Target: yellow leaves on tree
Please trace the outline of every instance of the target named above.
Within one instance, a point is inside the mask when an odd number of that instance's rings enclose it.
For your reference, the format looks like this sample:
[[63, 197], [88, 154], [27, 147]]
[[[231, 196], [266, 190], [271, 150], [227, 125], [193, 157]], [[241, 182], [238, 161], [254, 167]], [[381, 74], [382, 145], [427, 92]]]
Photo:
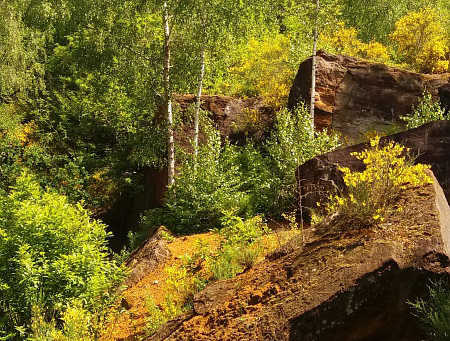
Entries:
[[429, 72], [438, 73], [447, 71], [449, 64], [448, 57], [449, 51], [449, 38], [443, 24], [440, 19], [438, 11], [429, 7], [425, 7], [415, 12], [410, 12], [399, 20], [396, 24], [396, 28], [390, 37], [396, 43], [398, 52], [405, 62], [416, 68], [421, 72]]
[[254, 96], [262, 96], [267, 104], [274, 107], [281, 107], [285, 102], [288, 96], [293, 76], [288, 64], [289, 54], [289, 37], [279, 34], [274, 37], [269, 37], [262, 40], [251, 38], [246, 48], [246, 52], [244, 57], [238, 65], [230, 69], [230, 73], [235, 82], [231, 86], [231, 91], [237, 95]]
[[385, 46], [378, 42], [372, 41], [368, 43], [365, 43], [358, 39], [358, 32], [356, 28], [352, 27], [346, 27], [344, 23], [340, 22], [337, 29], [328, 31], [324, 33], [321, 42], [327, 48], [332, 50], [336, 53], [362, 57], [371, 60], [382, 62], [388, 61], [390, 57], [388, 51]]

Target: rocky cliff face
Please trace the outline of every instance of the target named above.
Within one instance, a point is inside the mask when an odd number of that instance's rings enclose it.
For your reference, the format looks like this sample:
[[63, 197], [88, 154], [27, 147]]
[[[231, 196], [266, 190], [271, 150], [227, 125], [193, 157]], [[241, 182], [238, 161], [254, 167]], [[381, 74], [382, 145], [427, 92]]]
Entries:
[[[446, 84], [449, 79], [449, 75], [424, 75], [389, 67], [383, 64], [366, 62], [356, 58], [338, 55], [333, 55], [320, 51], [317, 58], [315, 123], [318, 128], [332, 128], [340, 132], [351, 140], [358, 140], [360, 132], [364, 132], [368, 130], [388, 130], [391, 123], [402, 124], [400, 117], [408, 114], [421, 96], [425, 89], [437, 98], [438, 94], [438, 88]], [[301, 101], [309, 102], [311, 74], [311, 58], [303, 62], [300, 66], [289, 96], [288, 107], [292, 109]]]
[[344, 229], [337, 231], [333, 228], [336, 217], [331, 217], [307, 231], [305, 246], [298, 245], [290, 252], [274, 254], [250, 270], [233, 279], [215, 282], [194, 297], [193, 312], [168, 323], [146, 341], [230, 340], [253, 341], [417, 341], [426, 339], [418, 320], [411, 312], [408, 302], [426, 296], [428, 280], [441, 278], [450, 271], [448, 253], [450, 225], [448, 221], [450, 209], [437, 181], [426, 186], [409, 190], [401, 200], [406, 210], [376, 227], [356, 230]]

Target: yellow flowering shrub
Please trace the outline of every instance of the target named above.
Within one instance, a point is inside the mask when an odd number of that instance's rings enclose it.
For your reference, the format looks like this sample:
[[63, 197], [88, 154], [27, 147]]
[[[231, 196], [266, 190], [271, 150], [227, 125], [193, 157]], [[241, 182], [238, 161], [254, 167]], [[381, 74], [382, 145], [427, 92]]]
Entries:
[[390, 37], [396, 43], [398, 52], [405, 62], [416, 68], [421, 72], [430, 72], [437, 73], [446, 72], [450, 63], [446, 57], [450, 51], [449, 44], [449, 37], [437, 10], [430, 7], [426, 7], [414, 12], [410, 12], [399, 20], [396, 24], [396, 28]]
[[230, 85], [232, 94], [243, 96], [262, 96], [267, 105], [274, 107], [280, 107], [286, 103], [294, 75], [288, 65], [290, 38], [284, 35], [279, 34], [275, 36], [262, 39], [251, 38], [245, 49], [246, 53], [240, 62], [229, 70], [231, 78], [235, 81]]
[[351, 153], [365, 164], [366, 168], [363, 172], [352, 172], [349, 168], [343, 167], [339, 168], [343, 174], [347, 195], [331, 195], [326, 208], [328, 212], [339, 211], [347, 220], [362, 226], [369, 226], [379, 221], [384, 221], [386, 217], [395, 211], [402, 211], [403, 207], [396, 207], [396, 202], [402, 191], [406, 190], [408, 186], [418, 186], [428, 183], [432, 183], [432, 179], [424, 172], [431, 167], [423, 164], [413, 164], [413, 160], [404, 154], [410, 150], [392, 141], [380, 147], [379, 136], [370, 140], [370, 148], [359, 152]]
[[366, 43], [363, 42], [358, 39], [358, 32], [356, 28], [352, 27], [346, 27], [344, 22], [339, 22], [337, 29], [330, 30], [323, 34], [321, 43], [329, 50], [335, 53], [361, 57], [371, 60], [381, 62], [389, 61], [390, 56], [386, 47], [379, 42], [373, 41]]
[[363, 48], [361, 53], [363, 57], [368, 59], [380, 62], [385, 62], [389, 61], [390, 57], [389, 53], [387, 49], [384, 45], [380, 43], [375, 41], [372, 41], [367, 44], [364, 44]]

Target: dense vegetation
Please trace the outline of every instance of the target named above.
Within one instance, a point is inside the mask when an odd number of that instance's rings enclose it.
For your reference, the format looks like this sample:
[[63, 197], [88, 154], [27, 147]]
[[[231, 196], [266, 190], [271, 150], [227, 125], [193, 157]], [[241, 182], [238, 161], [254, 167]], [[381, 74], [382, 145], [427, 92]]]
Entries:
[[[202, 129], [206, 137], [194, 154], [177, 151], [176, 158], [182, 163], [174, 183], [167, 192], [166, 207], [146, 213], [142, 225], [166, 224], [173, 232], [186, 233], [219, 227], [246, 228], [244, 221], [258, 215], [278, 217], [291, 210], [296, 200], [295, 167], [314, 155], [338, 146], [338, 138], [328, 132], [316, 133], [312, 131], [306, 107], [300, 106], [294, 113], [283, 109], [291, 83], [300, 62], [311, 54], [312, 28], [317, 23], [320, 48], [393, 64], [421, 72], [444, 72], [449, 68], [450, 4], [444, 0], [397, 1], [323, 0], [317, 13], [314, 1], [186, 0], [106, 0], [0, 0], [0, 325], [1, 339], [62, 340], [94, 338], [92, 326], [112, 299], [124, 272], [108, 257], [105, 226], [90, 218], [91, 212], [97, 215], [109, 209], [121, 192], [138, 189], [141, 183], [138, 170], [145, 166], [160, 167], [167, 164], [167, 132], [180, 126], [181, 117], [175, 112], [173, 122], [164, 123], [163, 111], [169, 112], [172, 94], [200, 92], [238, 96], [263, 96], [267, 105], [277, 111], [274, 130], [265, 141], [257, 143], [249, 139], [244, 147], [222, 141], [212, 125], [203, 117]], [[425, 100], [417, 110], [439, 110]], [[70, 325], [85, 326], [76, 334], [70, 334]], [[407, 123], [418, 126], [422, 118], [411, 117]], [[233, 219], [223, 222], [229, 212], [233, 212]], [[235, 260], [232, 271], [243, 266]], [[224, 256], [232, 249], [223, 244]]]
[[[163, 67], [164, 61], [163, 1], [143, 1], [113, 0], [97, 3], [81, 0], [41, 1], [16, 0], [1, 2], [0, 44], [3, 48], [0, 63], [1, 152], [0, 185], [5, 189], [12, 184], [23, 168], [32, 170], [40, 184], [54, 188], [74, 202], [84, 200], [91, 210], [99, 213], [110, 207], [117, 193], [139, 183], [139, 175], [134, 171], [144, 165], [159, 166], [165, 163], [166, 127], [162, 123], [160, 109], [164, 101]], [[171, 58], [170, 91], [174, 93], [196, 93], [200, 74], [201, 51], [204, 51], [205, 71], [203, 86], [205, 92], [244, 96], [263, 95], [269, 105], [278, 107], [284, 104], [293, 77], [300, 62], [311, 53], [311, 30], [315, 17], [313, 2], [279, 1], [260, 1], [257, 6], [253, 1], [178, 1], [168, 1]], [[358, 55], [370, 59], [399, 64], [421, 71], [441, 72], [447, 70], [449, 57], [449, 3], [441, 0], [401, 1], [395, 2], [323, 0], [319, 12], [319, 46], [333, 52]]]

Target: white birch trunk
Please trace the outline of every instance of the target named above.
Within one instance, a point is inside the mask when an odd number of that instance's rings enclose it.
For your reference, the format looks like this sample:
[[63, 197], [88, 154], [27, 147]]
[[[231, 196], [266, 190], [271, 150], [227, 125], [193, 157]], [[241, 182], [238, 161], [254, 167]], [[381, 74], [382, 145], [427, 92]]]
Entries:
[[170, 74], [170, 38], [169, 15], [167, 2], [165, 0], [164, 5], [163, 21], [164, 27], [164, 75], [163, 73], [164, 81], [164, 91], [165, 109], [167, 128], [167, 137], [168, 159], [168, 186], [172, 186], [174, 182], [175, 168], [174, 141], [173, 126], [173, 118], [171, 93]]
[[197, 161], [198, 149], [199, 127], [199, 115], [201, 103], [201, 99], [203, 83], [203, 80], [205, 72], [205, 43], [203, 40], [201, 48], [201, 60], [199, 80], [198, 87], [196, 107], [195, 111], [194, 124], [194, 152], [196, 163]]
[[316, 0], [316, 15], [314, 28], [313, 47], [312, 61], [311, 82], [311, 93], [310, 110], [310, 114], [312, 129], [312, 133], [314, 137], [314, 122], [315, 98], [315, 94], [316, 72], [316, 51], [317, 47], [318, 27], [319, 2], [319, 0]]

